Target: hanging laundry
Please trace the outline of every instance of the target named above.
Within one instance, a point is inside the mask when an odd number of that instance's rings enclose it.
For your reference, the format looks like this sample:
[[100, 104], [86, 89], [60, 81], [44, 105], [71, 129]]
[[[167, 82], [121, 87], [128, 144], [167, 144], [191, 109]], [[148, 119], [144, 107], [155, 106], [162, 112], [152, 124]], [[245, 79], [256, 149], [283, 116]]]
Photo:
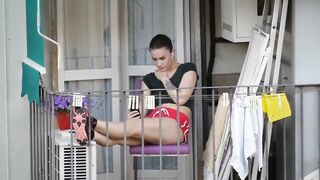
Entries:
[[215, 126], [214, 132], [215, 132], [214, 136], [215, 138], [214, 143], [215, 141], [214, 151], [216, 155], [220, 145], [224, 130], [226, 127], [226, 122], [229, 105], [229, 97], [228, 93], [224, 93], [222, 94], [224, 95], [220, 96], [217, 108], [215, 114], [214, 118]]
[[[251, 120], [249, 114], [249, 106], [250, 104], [248, 98], [244, 97], [239, 98], [235, 98], [232, 104], [231, 121], [231, 129], [232, 145], [233, 149], [232, 150], [232, 154], [230, 163], [232, 167], [236, 170], [241, 180], [245, 179], [248, 174], [248, 158], [256, 151], [255, 147], [255, 143], [252, 126]], [[246, 146], [246, 153], [244, 150]], [[248, 131], [244, 130], [248, 128]]]
[[250, 114], [253, 126], [254, 133], [256, 145], [256, 152], [254, 155], [257, 161], [259, 166], [259, 169], [260, 171], [263, 166], [263, 125], [264, 121], [263, 117], [262, 98], [261, 96], [250, 96], [250, 109], [251, 107]]
[[232, 152], [232, 156], [230, 162], [231, 166], [236, 170], [239, 176], [242, 180], [246, 178], [249, 172], [248, 159], [254, 156], [258, 161], [260, 169], [263, 165], [262, 150], [263, 118], [262, 113], [262, 104], [260, 96], [243, 96], [241, 97], [235, 97], [232, 104], [231, 121]]
[[224, 131], [226, 126], [226, 122], [229, 105], [229, 97], [227, 93], [222, 93], [224, 94], [219, 97], [218, 105], [214, 116], [214, 126], [212, 125], [210, 130], [209, 137], [206, 143], [205, 150], [203, 153], [204, 167], [204, 180], [207, 180], [212, 179], [213, 175], [213, 165], [215, 157], [216, 154], [219, 148], [223, 134]]
[[264, 111], [267, 115], [269, 120], [269, 122], [274, 122], [291, 116], [291, 109], [285, 93], [280, 93], [276, 94], [264, 94], [262, 95], [263, 113]]

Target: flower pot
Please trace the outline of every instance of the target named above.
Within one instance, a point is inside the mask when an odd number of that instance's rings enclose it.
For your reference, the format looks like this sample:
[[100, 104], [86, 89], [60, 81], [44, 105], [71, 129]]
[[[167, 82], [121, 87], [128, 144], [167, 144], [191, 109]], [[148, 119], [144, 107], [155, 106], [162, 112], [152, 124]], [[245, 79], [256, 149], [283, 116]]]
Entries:
[[56, 115], [57, 125], [60, 130], [65, 130], [70, 129], [70, 113], [68, 112], [56, 112]]

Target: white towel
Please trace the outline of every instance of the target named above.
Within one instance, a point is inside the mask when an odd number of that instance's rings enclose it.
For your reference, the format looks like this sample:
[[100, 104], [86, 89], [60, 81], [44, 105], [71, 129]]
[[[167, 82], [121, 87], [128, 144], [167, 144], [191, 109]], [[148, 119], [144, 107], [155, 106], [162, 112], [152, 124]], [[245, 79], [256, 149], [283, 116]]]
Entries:
[[231, 120], [231, 126], [232, 148], [233, 146], [232, 152], [232, 156], [230, 162], [231, 166], [237, 171], [239, 176], [242, 180], [245, 179], [248, 174], [248, 158], [256, 152], [256, 145], [255, 141], [253, 127], [250, 112], [250, 101], [248, 97], [243, 97], [239, 98], [235, 98], [232, 105]]
[[255, 100], [256, 105], [254, 110], [253, 111], [255, 114], [255, 119], [253, 119], [256, 124], [256, 127], [255, 127], [257, 135], [256, 136], [256, 143], [257, 151], [255, 155], [256, 160], [257, 159], [259, 166], [259, 171], [263, 166], [263, 144], [262, 146], [263, 140], [263, 122], [264, 124], [262, 105], [262, 97], [260, 96], [256, 96], [254, 102]]

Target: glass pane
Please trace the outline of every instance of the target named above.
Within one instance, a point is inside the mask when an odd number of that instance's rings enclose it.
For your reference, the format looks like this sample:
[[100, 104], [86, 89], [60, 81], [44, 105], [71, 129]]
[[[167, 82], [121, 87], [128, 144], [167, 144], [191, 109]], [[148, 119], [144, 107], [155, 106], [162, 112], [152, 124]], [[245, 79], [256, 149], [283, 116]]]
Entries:
[[[111, 108], [112, 106], [112, 99], [103, 93], [103, 92], [111, 90], [111, 80], [87, 80], [85, 81], [73, 81], [65, 82], [65, 87], [67, 92], [90, 92], [89, 99], [90, 108], [89, 111], [91, 115], [100, 120], [108, 121], [112, 119], [112, 114], [107, 112], [112, 112]], [[97, 145], [97, 172], [98, 174], [102, 173], [106, 173], [106, 168], [108, 165], [109, 172], [113, 172], [113, 148], [107, 148]], [[107, 153], [108, 155], [108, 162], [107, 159]]]
[[64, 39], [64, 54], [65, 58], [64, 61], [66, 70], [83, 69], [98, 69], [111, 67], [110, 54], [110, 21], [109, 6], [110, 8], [109, 0], [96, 0], [92, 1], [84, 0], [68, 0], [64, 2]]
[[137, 90], [137, 91], [133, 93], [136, 95], [140, 94], [139, 93], [138, 89], [139, 91], [141, 88], [141, 84], [143, 80], [143, 77], [141, 76], [130, 76], [129, 79], [129, 89], [132, 90]]
[[149, 43], [152, 37], [159, 33], [168, 35], [172, 40], [175, 47], [175, 17], [174, 19], [175, 11], [175, 0], [129, 0], [128, 3], [129, 43], [129, 65], [151, 65], [152, 63], [151, 58], [149, 54]]

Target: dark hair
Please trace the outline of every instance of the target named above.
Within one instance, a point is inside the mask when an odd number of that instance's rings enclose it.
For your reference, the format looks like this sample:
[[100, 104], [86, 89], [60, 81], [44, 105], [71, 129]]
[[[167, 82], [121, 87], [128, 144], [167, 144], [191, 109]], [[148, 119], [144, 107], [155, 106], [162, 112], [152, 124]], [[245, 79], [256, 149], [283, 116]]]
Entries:
[[167, 36], [163, 34], [157, 34], [157, 35], [153, 37], [151, 41], [150, 40], [149, 51], [151, 51], [153, 49], [157, 49], [165, 47], [165, 48], [169, 49], [169, 50], [171, 53], [173, 48], [171, 39]]

